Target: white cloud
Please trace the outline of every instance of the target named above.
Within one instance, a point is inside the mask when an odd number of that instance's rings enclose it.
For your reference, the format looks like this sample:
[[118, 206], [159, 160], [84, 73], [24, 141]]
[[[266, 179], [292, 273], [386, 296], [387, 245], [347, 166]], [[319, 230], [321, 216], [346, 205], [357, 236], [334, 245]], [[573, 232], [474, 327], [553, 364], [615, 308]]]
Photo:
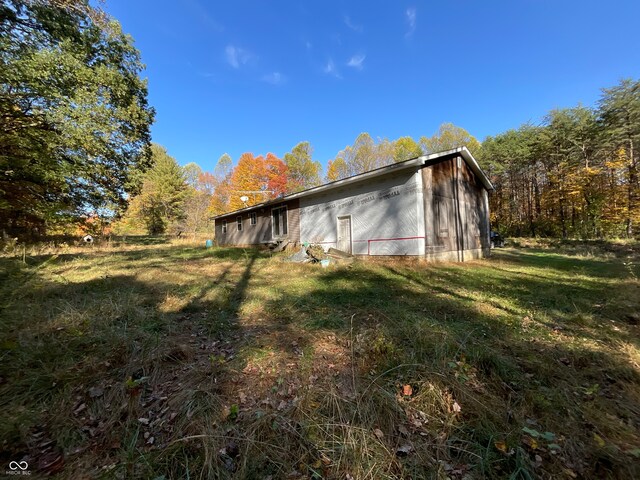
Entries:
[[416, 28], [417, 15], [417, 11], [415, 7], [411, 7], [406, 10], [406, 16], [409, 29], [405, 35], [405, 37], [407, 37], [411, 36], [414, 32]]
[[330, 58], [327, 63], [324, 69], [324, 73], [333, 76], [337, 78], [342, 78], [333, 60]]
[[346, 65], [350, 67], [354, 68], [358, 70], [362, 70], [364, 66], [364, 60], [366, 59], [366, 55], [362, 54], [357, 54], [359, 55], [355, 55], [350, 58]]
[[352, 30], [358, 33], [362, 33], [364, 29], [362, 25], [355, 24], [347, 14], [343, 18], [345, 25]]
[[285, 83], [286, 81], [286, 77], [282, 74], [279, 72], [274, 72], [267, 74], [262, 77], [262, 81], [269, 83], [273, 85], [281, 85]]
[[237, 69], [241, 66], [246, 64], [252, 57], [251, 53], [241, 48], [232, 45], [228, 45], [225, 49], [225, 53], [227, 61], [233, 68]]

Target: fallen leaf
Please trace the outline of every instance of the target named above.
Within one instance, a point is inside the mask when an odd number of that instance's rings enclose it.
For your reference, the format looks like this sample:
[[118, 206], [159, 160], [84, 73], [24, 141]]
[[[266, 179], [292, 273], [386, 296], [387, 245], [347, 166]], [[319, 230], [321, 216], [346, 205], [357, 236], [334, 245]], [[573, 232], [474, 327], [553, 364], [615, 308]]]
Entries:
[[384, 434], [380, 429], [376, 428], [375, 430], [374, 428], [374, 433], [376, 437], [380, 440], [381, 440], [384, 438]]
[[403, 395], [406, 396], [410, 396], [413, 394], [413, 390], [411, 385], [407, 384], [403, 386]]
[[454, 401], [452, 408], [455, 413], [457, 413], [461, 412], [461, 408], [457, 401]]
[[505, 442], [503, 441], [497, 441], [493, 443], [496, 448], [497, 449], [503, 453], [507, 454], [507, 446]]
[[149, 425], [150, 422], [148, 418], [140, 417], [142, 418], [138, 418], [138, 420], [141, 424], [145, 425]]

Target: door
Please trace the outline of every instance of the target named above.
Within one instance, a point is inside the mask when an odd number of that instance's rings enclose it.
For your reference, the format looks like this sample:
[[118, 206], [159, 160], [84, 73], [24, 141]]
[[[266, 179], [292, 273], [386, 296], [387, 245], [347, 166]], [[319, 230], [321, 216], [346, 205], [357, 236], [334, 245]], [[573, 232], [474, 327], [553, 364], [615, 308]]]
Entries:
[[342, 217], [338, 217], [338, 228], [337, 249], [352, 254], [351, 224], [351, 216], [344, 216]]

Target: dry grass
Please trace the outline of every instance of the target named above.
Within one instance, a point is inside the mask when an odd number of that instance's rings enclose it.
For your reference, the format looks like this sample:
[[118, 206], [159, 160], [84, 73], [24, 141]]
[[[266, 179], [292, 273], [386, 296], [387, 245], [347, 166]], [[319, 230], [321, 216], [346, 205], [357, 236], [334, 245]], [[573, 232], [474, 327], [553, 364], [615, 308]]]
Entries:
[[283, 263], [282, 257], [241, 249], [206, 249], [198, 242], [130, 238], [86, 247], [47, 245], [22, 250], [18, 244], [7, 249], [0, 263], [5, 271], [0, 284], [2, 333], [0, 337], [0, 462], [26, 459], [35, 471], [64, 478], [360, 478], [632, 478], [640, 476], [640, 347], [638, 341], [640, 290], [637, 246], [609, 247], [549, 245], [497, 251], [492, 259], [463, 264], [357, 263], [329, 268]]

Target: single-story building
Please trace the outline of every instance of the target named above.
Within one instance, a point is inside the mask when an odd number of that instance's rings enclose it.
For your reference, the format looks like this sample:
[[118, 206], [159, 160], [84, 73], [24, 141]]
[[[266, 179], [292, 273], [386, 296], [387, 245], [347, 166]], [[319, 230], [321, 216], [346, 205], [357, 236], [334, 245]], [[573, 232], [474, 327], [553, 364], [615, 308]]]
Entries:
[[488, 191], [493, 190], [491, 183], [467, 148], [462, 147], [440, 153], [425, 155], [228, 213], [215, 217], [215, 237], [217, 245], [258, 246], [280, 241], [319, 244], [326, 249], [332, 247], [355, 255], [374, 256], [414, 256], [434, 260], [462, 261], [487, 255], [490, 248], [490, 240]]

